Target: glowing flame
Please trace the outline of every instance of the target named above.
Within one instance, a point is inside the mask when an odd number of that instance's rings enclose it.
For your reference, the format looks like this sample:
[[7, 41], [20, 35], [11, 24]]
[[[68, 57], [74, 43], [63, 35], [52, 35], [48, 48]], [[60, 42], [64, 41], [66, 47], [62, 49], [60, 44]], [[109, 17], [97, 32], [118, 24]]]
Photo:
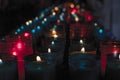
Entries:
[[55, 35], [57, 32], [54, 30], [52, 30], [52, 34]]
[[54, 45], [55, 43], [56, 42], [52, 41], [51, 44]]
[[58, 38], [58, 35], [56, 34], [53, 35], [54, 38]]
[[77, 18], [76, 16], [75, 21], [78, 22], [79, 20], [78, 16]]
[[54, 10], [57, 11], [60, 9], [58, 7], [54, 7]]
[[48, 53], [51, 53], [51, 49], [49, 47], [48, 49]]
[[41, 62], [42, 61], [40, 57], [41, 56], [36, 56], [36, 60], [37, 62]]
[[56, 14], [56, 12], [52, 12], [52, 15], [55, 16]]
[[120, 53], [119, 55], [119, 61], [120, 59]]
[[84, 53], [85, 53], [85, 49], [86, 48], [82, 47], [81, 52]]
[[1, 58], [0, 60], [0, 64], [3, 62]]
[[83, 40], [80, 40], [80, 44], [83, 44]]

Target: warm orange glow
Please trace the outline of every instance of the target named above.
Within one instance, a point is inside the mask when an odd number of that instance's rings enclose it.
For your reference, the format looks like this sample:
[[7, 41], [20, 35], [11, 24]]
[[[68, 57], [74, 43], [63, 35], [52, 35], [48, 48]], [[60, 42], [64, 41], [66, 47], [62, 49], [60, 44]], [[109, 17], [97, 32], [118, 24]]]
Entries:
[[85, 49], [86, 48], [82, 47], [81, 52], [84, 53], [85, 53]]
[[41, 56], [36, 56], [36, 60], [37, 62], [41, 62], [42, 61], [40, 57]]
[[56, 12], [52, 12], [52, 15], [56, 15]]
[[58, 7], [54, 7], [54, 10], [57, 11], [60, 9]]
[[53, 35], [54, 38], [58, 38], [58, 35], [56, 34]]
[[79, 20], [78, 16], [77, 18], [76, 16], [75, 21], [78, 22]]
[[52, 34], [55, 35], [57, 32], [54, 30], [52, 30]]
[[74, 8], [76, 6], [74, 4], [70, 4], [70, 8]]

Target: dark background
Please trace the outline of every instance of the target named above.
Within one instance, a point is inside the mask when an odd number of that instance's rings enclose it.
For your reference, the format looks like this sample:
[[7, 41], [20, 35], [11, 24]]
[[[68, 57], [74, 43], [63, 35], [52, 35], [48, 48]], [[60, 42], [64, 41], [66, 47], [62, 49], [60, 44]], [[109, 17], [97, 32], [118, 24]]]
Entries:
[[35, 1], [31, 0], [0, 0], [0, 37], [2, 37], [8, 34], [14, 29], [18, 27], [22, 24], [24, 24], [27, 20], [32, 19], [39, 14], [41, 10], [42, 10], [53, 4], [55, 1], [47, 0], [33, 0]]

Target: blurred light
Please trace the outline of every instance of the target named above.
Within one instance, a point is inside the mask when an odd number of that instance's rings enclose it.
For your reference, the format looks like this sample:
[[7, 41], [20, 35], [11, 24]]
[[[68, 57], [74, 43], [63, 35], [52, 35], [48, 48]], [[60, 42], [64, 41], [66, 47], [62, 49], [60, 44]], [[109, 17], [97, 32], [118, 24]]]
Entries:
[[0, 64], [4, 63], [3, 62], [1, 58], [0, 60]]
[[40, 30], [42, 28], [39, 26], [37, 26], [37, 29]]
[[84, 12], [86, 10], [82, 8], [81, 11], [82, 12]]
[[54, 38], [58, 38], [58, 35], [56, 34], [53, 35]]
[[44, 21], [47, 21], [46, 17], [45, 19], [44, 17]]
[[114, 50], [113, 54], [115, 58], [117, 55], [118, 51], [116, 50]]
[[98, 24], [96, 23], [94, 23], [94, 26], [98, 26]]
[[[54, 25], [53, 29], [54, 31], [57, 27], [57, 25]], [[58, 21], [57, 20], [57, 22], [58, 22]]]
[[28, 33], [24, 33], [24, 36], [27, 37], [31, 34]]
[[26, 23], [27, 27], [29, 24], [28, 20]]
[[80, 44], [83, 44], [83, 40], [80, 40]]
[[19, 33], [15, 32], [15, 36], [16, 35]]
[[17, 28], [17, 32], [20, 32], [22, 30], [18, 29]]
[[79, 9], [80, 9], [80, 5], [76, 5], [76, 8]]
[[78, 16], [77, 18], [76, 16], [75, 21], [78, 22], [79, 20]]
[[56, 30], [53, 29], [52, 32], [53, 35], [57, 33]]
[[119, 61], [120, 59], [120, 53], [119, 55]]
[[29, 24], [33, 23], [32, 22], [32, 20], [29, 20]]
[[65, 12], [66, 12], [66, 9], [64, 7], [62, 11]]
[[85, 48], [83, 46], [81, 49], [82, 54], [83, 53], [85, 53]]
[[35, 33], [35, 29], [32, 29], [32, 33]]
[[35, 20], [38, 20], [38, 17], [35, 17]]
[[57, 11], [60, 9], [58, 7], [54, 7], [54, 10]]
[[20, 49], [22, 49], [22, 43], [20, 42], [17, 43], [17, 48]]
[[51, 53], [51, 49], [49, 47], [48, 49], [48, 53]]
[[62, 15], [59, 16], [59, 17], [61, 21], [64, 21], [64, 19]]
[[56, 42], [52, 41], [51, 44], [54, 45], [55, 43]]
[[21, 26], [21, 29], [24, 29], [24, 26]]
[[42, 61], [40, 57], [41, 56], [36, 56], [36, 60], [37, 62], [41, 62]]
[[101, 29], [99, 29], [99, 33], [102, 34], [103, 32], [103, 30]]
[[89, 14], [89, 16], [87, 16], [87, 20], [90, 21], [92, 20], [92, 18]]
[[40, 18], [40, 19], [44, 17], [44, 13], [41, 13]]
[[43, 20], [42, 22], [43, 26], [45, 23]]
[[70, 6], [70, 8], [74, 8], [75, 6], [75, 5], [71, 3]]
[[77, 11], [75, 7], [73, 10], [72, 8], [71, 14], [75, 14]]
[[53, 14], [55, 17], [56, 13], [57, 12], [52, 12], [52, 16]]
[[2, 40], [5, 40], [5, 38], [2, 38]]
[[18, 52], [14, 51], [13, 50], [12, 55], [16, 56], [18, 54], [16, 53]]

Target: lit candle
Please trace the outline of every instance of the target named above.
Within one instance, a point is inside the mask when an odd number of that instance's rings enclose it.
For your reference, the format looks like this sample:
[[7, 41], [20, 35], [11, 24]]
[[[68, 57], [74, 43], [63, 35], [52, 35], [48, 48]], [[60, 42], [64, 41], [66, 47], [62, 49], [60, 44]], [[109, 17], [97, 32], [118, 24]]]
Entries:
[[51, 48], [48, 48], [48, 53], [51, 53]]
[[56, 42], [52, 41], [51, 44], [54, 45], [55, 43]]
[[17, 63], [16, 58], [15, 60], [14, 56], [11, 56], [13, 55], [2, 53], [4, 54], [0, 54], [0, 72], [1, 76], [0, 74], [0, 80], [18, 80], [18, 76]]
[[0, 64], [4, 63], [3, 62], [1, 58], [0, 60]]
[[37, 62], [41, 62], [42, 61], [40, 57], [38, 56], [36, 56], [36, 60]]
[[54, 38], [58, 38], [58, 35], [56, 34], [53, 35]]
[[80, 40], [80, 44], [83, 44], [83, 40]]
[[81, 49], [82, 54], [83, 53], [85, 53], [85, 48], [83, 46]]
[[29, 79], [34, 80], [55, 80], [55, 71], [56, 67], [55, 69], [55, 64], [51, 62], [51, 63], [45, 60], [41, 60], [43, 59], [41, 58], [45, 59], [44, 58], [43, 56], [37, 56], [39, 55], [32, 57], [36, 59], [33, 61], [29, 61], [25, 60], [25, 70], [26, 80], [31, 80]]

